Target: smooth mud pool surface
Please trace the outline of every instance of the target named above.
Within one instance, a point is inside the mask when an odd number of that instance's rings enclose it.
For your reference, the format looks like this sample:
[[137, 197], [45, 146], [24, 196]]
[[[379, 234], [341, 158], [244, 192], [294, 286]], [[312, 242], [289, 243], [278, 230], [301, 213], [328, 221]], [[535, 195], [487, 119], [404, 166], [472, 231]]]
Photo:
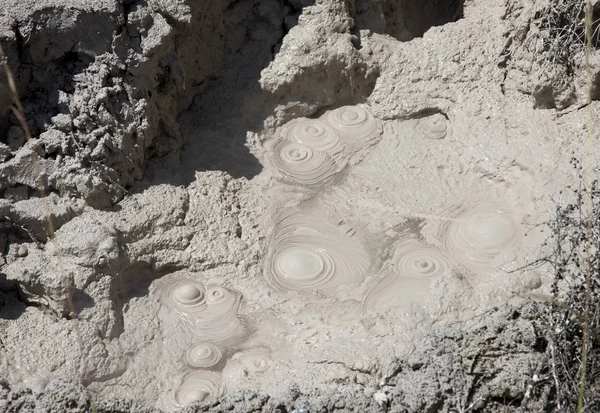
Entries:
[[[0, 224], [0, 379], [5, 380], [0, 405], [10, 411], [87, 411], [92, 395], [102, 412], [156, 408], [169, 412], [203, 400], [206, 411], [468, 411], [512, 411], [511, 400], [521, 399], [545, 349], [541, 351], [531, 295], [549, 292], [550, 267], [526, 265], [546, 254], [544, 223], [551, 218], [564, 187], [578, 181], [569, 159], [585, 151], [586, 119], [581, 72], [573, 72], [568, 88], [558, 85], [531, 56], [535, 32], [524, 30], [544, 1], [527, 4], [505, 0], [453, 2], [319, 1], [242, 1], [204, 6], [189, 2], [101, 2], [92, 6], [69, 0], [22, 3], [0, 0], [0, 40], [17, 79], [35, 139], [27, 144], [15, 118], [5, 115], [0, 121]], [[46, 227], [49, 213], [57, 233], [54, 240]], [[37, 178], [33, 163], [40, 164], [44, 185]], [[598, 165], [598, 145], [593, 145], [592, 160]], [[600, 108], [592, 101], [594, 118]]]

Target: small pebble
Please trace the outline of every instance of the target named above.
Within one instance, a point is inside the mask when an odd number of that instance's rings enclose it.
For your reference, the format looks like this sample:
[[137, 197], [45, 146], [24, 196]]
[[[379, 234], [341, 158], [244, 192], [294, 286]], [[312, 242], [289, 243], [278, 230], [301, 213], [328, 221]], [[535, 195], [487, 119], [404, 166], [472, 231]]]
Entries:
[[19, 257], [26, 257], [28, 254], [28, 249], [27, 247], [23, 245], [18, 247], [16, 254]]

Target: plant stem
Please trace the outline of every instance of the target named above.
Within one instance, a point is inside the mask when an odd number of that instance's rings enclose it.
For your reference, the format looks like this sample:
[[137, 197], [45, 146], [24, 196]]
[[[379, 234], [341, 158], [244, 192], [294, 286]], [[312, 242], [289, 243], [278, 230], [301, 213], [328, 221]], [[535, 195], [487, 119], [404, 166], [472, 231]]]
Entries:
[[588, 346], [590, 331], [589, 319], [591, 279], [591, 271], [592, 225], [592, 191], [590, 175], [593, 167], [592, 162], [592, 131], [593, 126], [592, 107], [591, 103], [592, 99], [591, 66], [590, 59], [591, 55], [592, 19], [592, 8], [591, 1], [588, 0], [586, 7], [586, 58], [587, 92], [588, 119], [587, 132], [587, 154], [588, 162], [586, 174], [587, 180], [586, 184], [587, 190], [587, 234], [586, 261], [587, 267], [585, 283], [585, 295], [582, 349], [578, 404], [577, 412], [582, 413], [585, 405], [584, 399], [585, 391]]

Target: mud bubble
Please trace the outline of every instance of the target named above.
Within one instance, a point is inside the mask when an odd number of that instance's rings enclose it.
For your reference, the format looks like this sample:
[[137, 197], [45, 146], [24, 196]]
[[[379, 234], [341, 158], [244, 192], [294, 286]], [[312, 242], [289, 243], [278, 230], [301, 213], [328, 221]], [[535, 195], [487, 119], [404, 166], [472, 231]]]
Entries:
[[439, 226], [438, 237], [441, 241], [445, 253], [449, 258], [458, 262], [474, 272], [489, 269], [494, 259], [503, 252], [519, 247], [522, 241], [522, 229], [508, 211], [497, 205], [484, 203], [480, 203], [470, 206], [461, 206], [451, 209], [449, 213], [449, 219]]
[[200, 340], [219, 344], [236, 340], [244, 335], [244, 328], [237, 314], [241, 301], [241, 294], [237, 292], [215, 284], [204, 286], [189, 280], [178, 280], [169, 282], [162, 295], [165, 303], [183, 316], [195, 334]]
[[428, 139], [439, 140], [443, 139], [447, 136], [448, 132], [448, 122], [446, 118], [440, 113], [435, 114], [419, 119], [417, 123], [415, 128], [418, 134], [423, 137]]
[[198, 368], [210, 368], [217, 364], [222, 359], [222, 352], [218, 347], [210, 343], [199, 343], [191, 347], [186, 354], [186, 360], [190, 366]]
[[271, 286], [279, 290], [324, 290], [350, 284], [357, 284], [363, 281], [366, 272], [370, 265], [370, 259], [352, 228], [332, 222], [322, 211], [303, 211], [293, 210], [280, 216], [277, 220], [271, 239], [264, 274], [267, 281]]
[[178, 312], [186, 316], [204, 312], [207, 308], [206, 297], [206, 293], [203, 287], [190, 281], [178, 281], [168, 285], [163, 294], [164, 301]]
[[451, 263], [438, 248], [411, 236], [403, 236], [394, 245], [391, 258], [383, 268], [384, 276], [376, 282], [366, 293], [363, 302], [363, 313], [375, 310], [385, 310], [399, 305], [404, 302], [408, 303], [426, 292], [430, 287], [432, 280], [450, 274], [453, 268]]
[[171, 403], [174, 408], [181, 408], [187, 406], [195, 402], [199, 402], [203, 401], [208, 397], [220, 397], [224, 395], [225, 391], [225, 387], [221, 380], [221, 375], [214, 372], [199, 370], [185, 375], [182, 380], [180, 386], [172, 393]]
[[279, 140], [272, 148], [271, 160], [273, 164], [279, 171], [282, 175], [291, 181], [306, 186], [313, 186], [326, 183], [334, 177], [339, 171], [335, 162], [327, 153], [298, 142], [293, 142], [286, 140]]

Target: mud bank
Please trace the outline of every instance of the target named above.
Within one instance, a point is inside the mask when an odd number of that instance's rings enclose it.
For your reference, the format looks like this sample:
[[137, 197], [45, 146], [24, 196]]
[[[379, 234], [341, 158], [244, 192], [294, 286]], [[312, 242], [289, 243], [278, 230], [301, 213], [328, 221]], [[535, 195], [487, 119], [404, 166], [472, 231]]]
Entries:
[[[214, 402], [206, 403], [201, 408], [189, 408], [182, 411], [211, 412], [231, 411], [236, 412], [317, 412], [448, 411], [464, 408], [475, 401], [474, 408], [484, 407], [489, 411], [503, 412], [513, 411], [522, 399], [522, 388], [527, 386], [531, 378], [529, 372], [537, 367], [544, 356], [544, 342], [539, 339], [538, 320], [541, 309], [534, 305], [528, 305], [518, 309], [492, 310], [485, 314], [485, 322], [475, 320], [459, 332], [455, 329], [442, 329], [421, 342], [409, 357], [401, 360], [392, 358], [379, 375], [379, 388], [368, 391], [354, 380], [361, 374], [356, 369], [346, 381], [326, 390], [317, 388], [305, 393], [293, 385], [281, 397], [272, 397], [260, 391], [247, 391], [225, 396]], [[2, 405], [8, 413], [64, 407], [65, 411], [86, 412], [96, 411], [101, 412], [160, 412], [131, 401], [103, 397], [91, 399], [83, 387], [64, 381], [51, 381], [43, 393], [29, 390], [12, 391], [5, 385], [2, 390]], [[533, 412], [542, 408], [553, 396], [543, 392], [529, 407]]]
[[[469, 408], [488, 412], [511, 411], [525, 400], [533, 410], [546, 406], [551, 393], [545, 386], [532, 398], [524, 395], [548, 346], [537, 317], [542, 311], [527, 295], [549, 291], [550, 268], [525, 266], [547, 252], [540, 224], [551, 217], [559, 190], [578, 178], [568, 162], [573, 153], [583, 153], [586, 115], [578, 109], [585, 100], [582, 65], [550, 72], [542, 54], [529, 66], [536, 41], [537, 16], [549, 3], [524, 6], [511, 1], [428, 2], [242, 1], [200, 5], [195, 2], [4, 2], [0, 4], [0, 39], [16, 78], [34, 139], [27, 144], [15, 117], [3, 114], [0, 132], [0, 326], [0, 370], [3, 381], [0, 404], [10, 411], [63, 408], [73, 411], [173, 410], [203, 401], [198, 411], [460, 411]], [[50, 240], [46, 216], [51, 216], [56, 236]], [[594, 50], [592, 70], [594, 80], [598, 69]], [[0, 101], [6, 107], [6, 89]]]

